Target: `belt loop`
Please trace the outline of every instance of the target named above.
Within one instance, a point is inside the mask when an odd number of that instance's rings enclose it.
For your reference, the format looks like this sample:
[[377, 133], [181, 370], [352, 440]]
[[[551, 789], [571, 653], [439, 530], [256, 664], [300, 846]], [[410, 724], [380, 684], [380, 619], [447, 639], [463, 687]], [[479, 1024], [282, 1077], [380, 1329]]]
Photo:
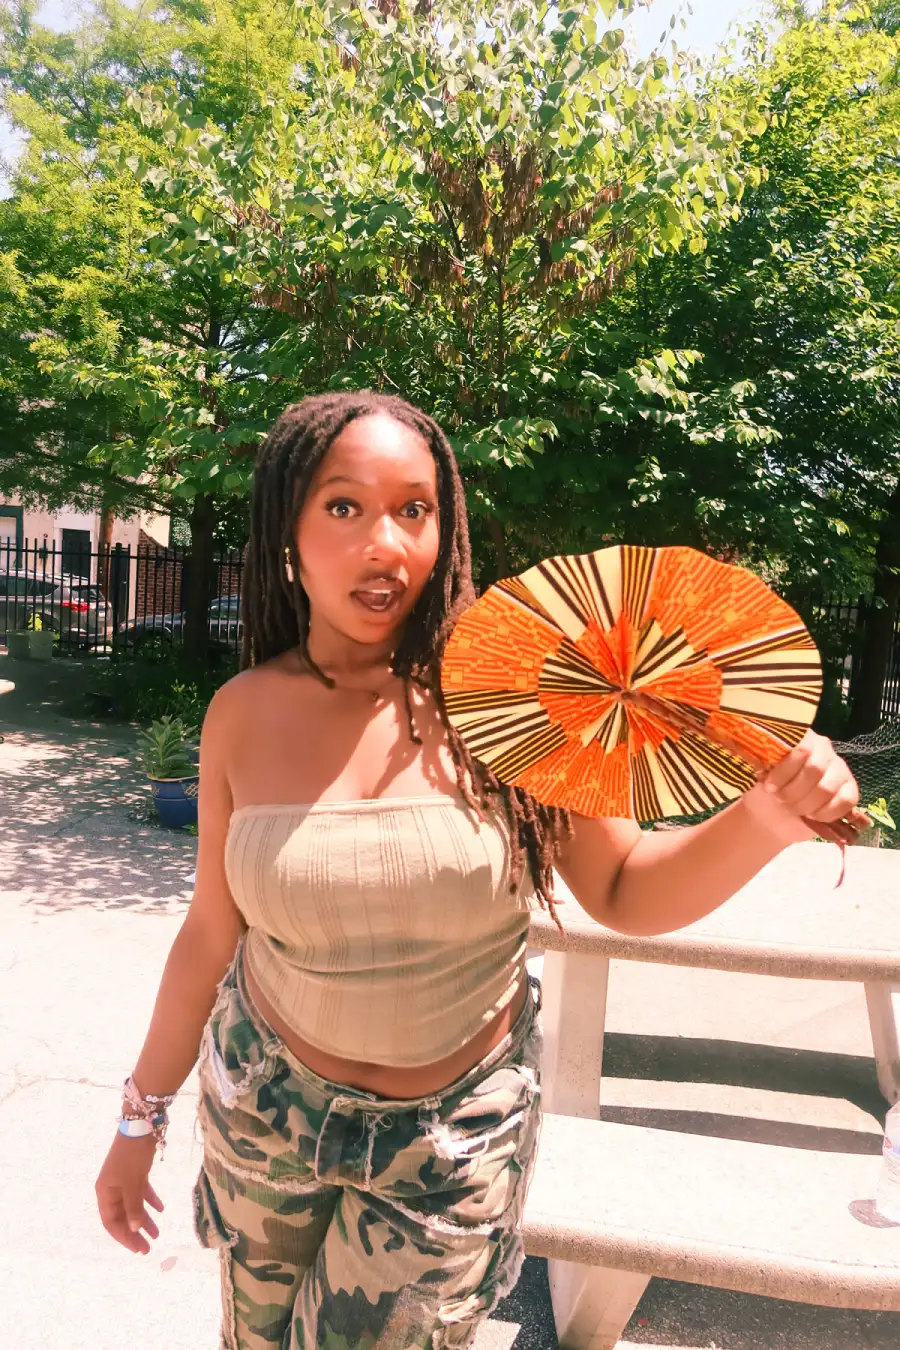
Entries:
[[417, 1110], [418, 1120], [420, 1127], [426, 1123], [431, 1121], [434, 1114], [441, 1106], [443, 1099], [442, 1094], [437, 1094], [426, 1098], [420, 1099], [417, 1105]]

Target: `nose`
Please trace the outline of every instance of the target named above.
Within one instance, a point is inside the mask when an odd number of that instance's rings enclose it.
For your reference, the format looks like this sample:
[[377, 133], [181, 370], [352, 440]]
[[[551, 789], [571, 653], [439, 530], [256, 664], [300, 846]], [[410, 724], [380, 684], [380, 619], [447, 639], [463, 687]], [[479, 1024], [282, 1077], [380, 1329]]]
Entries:
[[370, 560], [375, 561], [395, 560], [403, 555], [403, 545], [401, 535], [396, 522], [389, 514], [382, 514], [373, 524], [366, 550]]

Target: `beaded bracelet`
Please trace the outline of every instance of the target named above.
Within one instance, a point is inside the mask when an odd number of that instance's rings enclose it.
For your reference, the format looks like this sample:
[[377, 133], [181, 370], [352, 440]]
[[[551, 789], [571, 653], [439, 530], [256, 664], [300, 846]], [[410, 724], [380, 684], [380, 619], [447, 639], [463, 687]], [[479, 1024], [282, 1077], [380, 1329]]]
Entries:
[[[134, 1113], [133, 1115], [122, 1114], [119, 1118], [119, 1132], [129, 1137], [141, 1137], [152, 1132], [161, 1158], [164, 1154], [166, 1135], [168, 1124], [168, 1108], [176, 1098], [176, 1093], [166, 1095], [142, 1094], [134, 1081], [133, 1076], [129, 1076], [124, 1083], [123, 1093], [125, 1101]], [[140, 1121], [146, 1126], [143, 1130], [139, 1128]], [[126, 1123], [134, 1121], [134, 1128]]]

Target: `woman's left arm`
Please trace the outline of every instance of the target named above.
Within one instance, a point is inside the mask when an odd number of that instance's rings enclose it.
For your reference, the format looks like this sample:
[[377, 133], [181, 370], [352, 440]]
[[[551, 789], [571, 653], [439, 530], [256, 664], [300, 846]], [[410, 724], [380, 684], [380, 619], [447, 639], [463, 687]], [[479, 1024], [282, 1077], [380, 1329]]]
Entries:
[[799, 745], [738, 801], [702, 824], [673, 831], [642, 831], [635, 821], [573, 816], [574, 836], [564, 843], [556, 866], [583, 908], [605, 926], [633, 935], [647, 936], [677, 929], [697, 920], [721, 905], [789, 844], [816, 837], [802, 818], [823, 823], [840, 820], [859, 803], [859, 791], [853, 775], [827, 739], [809, 731]]

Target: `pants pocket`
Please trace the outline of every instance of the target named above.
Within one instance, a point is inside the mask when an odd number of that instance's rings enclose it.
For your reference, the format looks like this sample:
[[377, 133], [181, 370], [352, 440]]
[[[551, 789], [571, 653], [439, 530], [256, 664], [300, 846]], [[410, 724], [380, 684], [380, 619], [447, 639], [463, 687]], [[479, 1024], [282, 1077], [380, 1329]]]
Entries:
[[252, 1092], [264, 1086], [276, 1071], [279, 1040], [263, 1040], [236, 987], [226, 983], [222, 988], [204, 1031], [199, 1066], [204, 1087], [212, 1087], [221, 1105], [227, 1109], [235, 1107]]
[[536, 1074], [528, 1065], [508, 1064], [496, 1069], [464, 1097], [437, 1109], [428, 1125], [436, 1155], [461, 1162], [496, 1153], [507, 1154], [528, 1146], [531, 1124], [539, 1111], [540, 1085]]
[[200, 1244], [207, 1249], [231, 1248], [237, 1240], [238, 1235], [230, 1229], [223, 1220], [205, 1168], [201, 1168], [199, 1175], [192, 1192], [193, 1206], [194, 1230]]
[[222, 1309], [220, 1335], [220, 1350], [238, 1350], [234, 1289], [233, 1250], [239, 1239], [239, 1234], [231, 1230], [223, 1220], [205, 1168], [201, 1168], [192, 1196], [195, 1233], [202, 1247], [218, 1252], [220, 1266], [221, 1300]]

